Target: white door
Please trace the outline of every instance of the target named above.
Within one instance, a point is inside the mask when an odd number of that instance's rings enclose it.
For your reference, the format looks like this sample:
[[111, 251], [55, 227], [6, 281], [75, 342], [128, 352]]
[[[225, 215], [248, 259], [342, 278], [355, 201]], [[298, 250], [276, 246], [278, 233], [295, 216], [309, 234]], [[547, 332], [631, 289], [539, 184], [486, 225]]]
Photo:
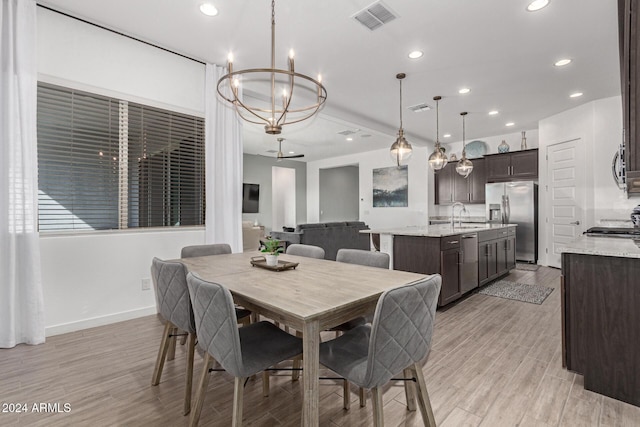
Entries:
[[547, 261], [549, 266], [561, 268], [561, 257], [558, 248], [580, 236], [584, 228], [585, 214], [585, 177], [584, 149], [582, 140], [578, 139], [547, 146], [547, 187], [546, 191], [547, 209], [547, 215], [546, 222], [548, 249]]
[[281, 231], [283, 226], [292, 227], [296, 227], [296, 170], [292, 168], [276, 167], [272, 167], [272, 230]]

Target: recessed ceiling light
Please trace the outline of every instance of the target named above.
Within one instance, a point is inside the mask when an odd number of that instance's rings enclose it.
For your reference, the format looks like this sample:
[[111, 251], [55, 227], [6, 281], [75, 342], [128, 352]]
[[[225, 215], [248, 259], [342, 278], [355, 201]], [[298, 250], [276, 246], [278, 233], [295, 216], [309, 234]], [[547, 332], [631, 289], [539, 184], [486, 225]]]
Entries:
[[451, 136], [451, 134], [444, 134], [443, 137], [446, 138], [450, 138]]
[[291, 154], [295, 154], [295, 152], [294, 151], [290, 151], [287, 153]]
[[515, 125], [515, 123], [513, 122], [509, 122], [505, 124], [505, 126], [510, 127]]
[[200, 5], [200, 11], [204, 14], [208, 16], [215, 16], [219, 13], [217, 9], [213, 4], [209, 3], [204, 3]]
[[416, 50], [409, 53], [408, 56], [411, 59], [417, 59], [423, 56], [423, 52], [418, 50]]
[[466, 94], [470, 92], [470, 89], [468, 88], [462, 88], [458, 91], [460, 95], [461, 94]]
[[534, 0], [527, 6], [527, 10], [531, 12], [537, 11], [545, 7], [549, 4], [550, 0]]
[[353, 138], [352, 137], [348, 137], [347, 136], [346, 141], [353, 141]]
[[575, 92], [570, 95], [571, 98], [574, 98], [582, 96], [584, 94], [581, 92]]
[[499, 111], [497, 110], [493, 110], [488, 113], [490, 115], [495, 115], [499, 114]]
[[556, 62], [553, 64], [557, 67], [561, 67], [567, 65], [573, 61], [570, 59], [561, 59]]

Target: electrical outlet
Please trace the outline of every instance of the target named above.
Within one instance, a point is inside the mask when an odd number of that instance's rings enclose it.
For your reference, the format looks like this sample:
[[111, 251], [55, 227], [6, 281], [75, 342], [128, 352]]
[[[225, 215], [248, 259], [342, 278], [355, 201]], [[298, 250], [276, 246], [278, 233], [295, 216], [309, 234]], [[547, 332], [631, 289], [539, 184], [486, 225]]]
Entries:
[[142, 283], [142, 290], [150, 290], [151, 288], [151, 279], [149, 278], [142, 278], [141, 285]]

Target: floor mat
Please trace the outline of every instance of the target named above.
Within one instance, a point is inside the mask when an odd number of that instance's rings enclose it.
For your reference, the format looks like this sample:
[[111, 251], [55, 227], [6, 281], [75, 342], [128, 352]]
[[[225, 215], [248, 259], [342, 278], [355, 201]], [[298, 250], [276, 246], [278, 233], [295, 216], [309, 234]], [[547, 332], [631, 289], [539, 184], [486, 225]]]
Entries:
[[536, 264], [517, 263], [516, 265], [516, 269], [520, 270], [529, 271], [536, 271], [538, 270], [540, 266]]
[[542, 303], [554, 289], [539, 285], [532, 285], [513, 282], [502, 280], [500, 280], [488, 285], [478, 292], [481, 294], [536, 304], [542, 304]]

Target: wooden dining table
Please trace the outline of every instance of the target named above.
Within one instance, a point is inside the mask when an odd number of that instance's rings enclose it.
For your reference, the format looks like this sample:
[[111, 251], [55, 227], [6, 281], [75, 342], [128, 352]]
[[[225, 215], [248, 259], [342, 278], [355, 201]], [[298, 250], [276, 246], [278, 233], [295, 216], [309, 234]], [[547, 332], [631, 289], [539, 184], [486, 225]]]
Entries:
[[302, 426], [319, 426], [319, 354], [320, 332], [360, 316], [373, 312], [379, 297], [386, 290], [418, 281], [428, 276], [420, 274], [377, 268], [283, 254], [279, 256], [279, 260], [300, 263], [294, 270], [272, 271], [250, 265], [251, 257], [260, 256], [259, 251], [242, 253], [179, 259], [188, 269], [205, 280], [217, 283], [229, 289], [236, 303], [266, 317], [302, 332], [303, 336], [303, 391]]

